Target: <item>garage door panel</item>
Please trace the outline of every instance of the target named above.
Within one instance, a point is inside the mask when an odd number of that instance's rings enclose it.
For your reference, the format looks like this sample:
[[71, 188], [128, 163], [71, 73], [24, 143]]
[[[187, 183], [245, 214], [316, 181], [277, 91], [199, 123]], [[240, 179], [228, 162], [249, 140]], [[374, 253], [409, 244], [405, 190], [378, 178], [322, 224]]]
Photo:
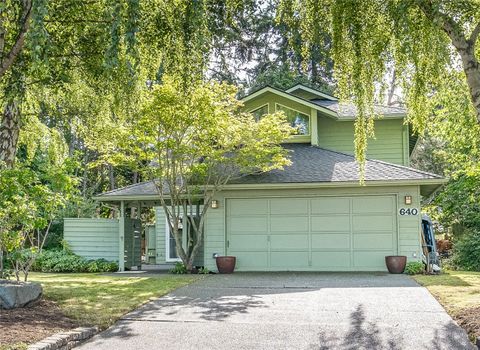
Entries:
[[270, 229], [272, 233], [279, 232], [291, 232], [293, 235], [297, 232], [308, 232], [308, 216], [270, 216]]
[[352, 197], [352, 202], [353, 214], [372, 213], [386, 213], [391, 214], [394, 210], [394, 203], [392, 197], [378, 196], [372, 196], [368, 197], [365, 196], [361, 197]]
[[331, 270], [385, 270], [384, 256], [397, 253], [396, 201], [394, 196], [372, 196], [333, 197], [329, 196], [313, 198], [274, 198], [227, 200], [227, 238], [230, 242], [226, 253], [237, 256], [237, 269], [242, 270]]
[[311, 216], [311, 226], [312, 232], [327, 232], [325, 233], [334, 232], [350, 232], [350, 215], [339, 215], [337, 216]]
[[230, 233], [235, 234], [249, 234], [254, 232], [263, 233], [268, 232], [268, 218], [265, 216], [261, 217], [233, 217], [229, 218], [228, 223], [228, 228]]
[[229, 209], [229, 215], [260, 215], [268, 213], [268, 200], [264, 199], [237, 199], [235, 200], [231, 200], [228, 205]]
[[366, 215], [362, 216], [353, 216], [353, 228], [354, 232], [364, 231], [368, 232], [377, 231], [392, 231], [393, 227], [392, 216], [390, 215]]
[[264, 251], [268, 250], [268, 235], [264, 234], [265, 235], [259, 234], [247, 234], [243, 235], [231, 235], [229, 241], [229, 245], [234, 248], [238, 251], [251, 251], [264, 250]]
[[350, 252], [334, 251], [336, 252], [312, 252], [312, 268], [319, 268], [324, 269], [333, 268], [331, 269], [340, 268], [346, 268], [350, 267]]
[[353, 238], [353, 249], [361, 249], [380, 250], [384, 249], [389, 250], [393, 250], [393, 239], [391, 233], [383, 233], [379, 234], [355, 234]]
[[262, 252], [241, 252], [231, 251], [230, 253], [236, 257], [236, 269], [250, 269], [254, 268], [255, 269], [259, 268], [260, 269], [264, 269], [268, 268], [268, 251]]
[[284, 214], [289, 215], [302, 214], [306, 214], [308, 211], [308, 201], [305, 199], [286, 198], [278, 199], [271, 200], [270, 205], [270, 214]]
[[350, 249], [350, 233], [324, 234], [319, 234], [313, 233], [311, 241], [312, 243], [312, 249]]
[[308, 266], [308, 252], [282, 252], [272, 251], [270, 257], [271, 268], [281, 268], [287, 270], [291, 268], [303, 268]]
[[350, 211], [350, 199], [343, 197], [323, 197], [321, 198], [316, 198], [311, 200], [311, 214], [348, 214]]
[[362, 268], [371, 269], [386, 270], [385, 263], [385, 256], [392, 254], [392, 251], [355, 251], [353, 254], [353, 258], [354, 268], [361, 270]]
[[270, 246], [272, 250], [280, 250], [278, 249], [287, 250], [291, 250], [300, 249], [309, 250], [309, 234], [296, 234], [293, 240], [291, 235], [272, 235], [270, 238]]

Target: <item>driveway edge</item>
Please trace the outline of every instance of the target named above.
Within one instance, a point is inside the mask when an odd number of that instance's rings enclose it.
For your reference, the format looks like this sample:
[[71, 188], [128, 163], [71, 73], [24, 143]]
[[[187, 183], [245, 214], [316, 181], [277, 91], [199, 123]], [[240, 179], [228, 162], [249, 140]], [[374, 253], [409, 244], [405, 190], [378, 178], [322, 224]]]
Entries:
[[72, 330], [71, 331], [61, 332], [48, 337], [39, 342], [35, 343], [31, 345], [26, 349], [31, 350], [68, 350], [73, 348], [83, 342], [87, 340], [99, 332], [99, 327], [95, 326], [93, 327], [79, 327]]

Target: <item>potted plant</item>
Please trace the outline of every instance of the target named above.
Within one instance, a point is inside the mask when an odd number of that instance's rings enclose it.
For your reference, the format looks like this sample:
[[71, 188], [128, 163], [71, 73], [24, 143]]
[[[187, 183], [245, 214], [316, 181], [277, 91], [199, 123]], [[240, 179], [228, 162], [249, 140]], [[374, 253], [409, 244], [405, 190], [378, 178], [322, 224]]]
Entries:
[[406, 266], [407, 258], [406, 256], [386, 256], [385, 259], [386, 265], [389, 272], [393, 274], [400, 274], [404, 272]]
[[236, 261], [236, 257], [234, 256], [217, 256], [216, 259], [216, 263], [219, 273], [224, 274], [229, 274], [233, 273], [235, 267]]

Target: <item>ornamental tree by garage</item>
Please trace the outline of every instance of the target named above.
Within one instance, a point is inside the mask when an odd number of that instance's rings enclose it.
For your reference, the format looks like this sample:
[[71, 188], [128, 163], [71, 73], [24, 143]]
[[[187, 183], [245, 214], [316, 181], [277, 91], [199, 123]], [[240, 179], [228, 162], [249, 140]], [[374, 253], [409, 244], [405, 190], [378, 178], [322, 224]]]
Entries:
[[[199, 82], [185, 85], [183, 80], [165, 76], [161, 84], [156, 84], [146, 92], [141, 112], [126, 131], [123, 141], [123, 161], [135, 162], [146, 176], [154, 181], [173, 236], [175, 240], [177, 253], [188, 271], [192, 271], [194, 259], [203, 242], [205, 215], [210, 207], [212, 199], [231, 179], [248, 174], [278, 169], [290, 164], [287, 152], [280, 144], [292, 134], [292, 129], [287, 123], [282, 113], [268, 114], [256, 122], [251, 114], [242, 111], [242, 104], [236, 98], [236, 88], [228, 84], [213, 82]], [[185, 243], [182, 236], [181, 223], [182, 217], [188, 220], [189, 228]]]

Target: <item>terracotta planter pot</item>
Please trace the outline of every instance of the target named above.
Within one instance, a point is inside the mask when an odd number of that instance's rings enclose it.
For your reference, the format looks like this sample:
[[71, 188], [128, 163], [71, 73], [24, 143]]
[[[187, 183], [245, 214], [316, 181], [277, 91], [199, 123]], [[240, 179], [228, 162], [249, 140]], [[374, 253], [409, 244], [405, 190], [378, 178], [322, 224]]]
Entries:
[[407, 256], [386, 256], [385, 259], [386, 265], [389, 272], [393, 274], [400, 274], [404, 272], [407, 260]]
[[216, 257], [216, 263], [219, 273], [224, 274], [229, 274], [233, 273], [235, 267], [236, 261], [236, 257], [232, 256], [218, 256], [220, 257]]

